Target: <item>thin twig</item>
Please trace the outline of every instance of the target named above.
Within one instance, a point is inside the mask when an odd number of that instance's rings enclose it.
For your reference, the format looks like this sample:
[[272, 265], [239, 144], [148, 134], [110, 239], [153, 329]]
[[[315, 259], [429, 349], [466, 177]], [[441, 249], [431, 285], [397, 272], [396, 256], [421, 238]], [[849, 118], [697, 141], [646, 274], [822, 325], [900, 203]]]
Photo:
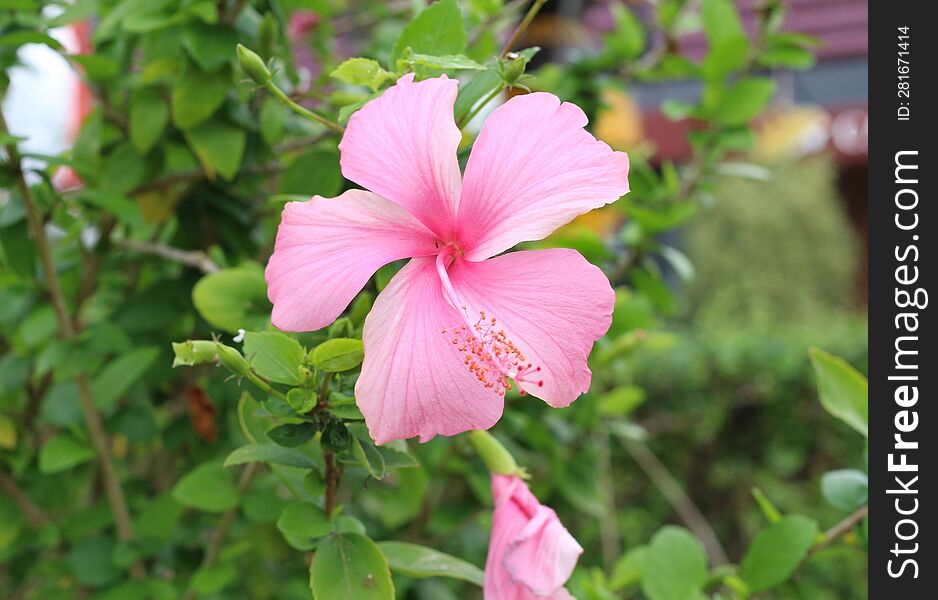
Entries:
[[853, 513], [829, 529], [824, 534], [824, 539], [814, 545], [809, 553], [809, 556], [813, 554], [827, 546], [852, 530], [868, 515], [869, 509], [868, 504], [858, 509]]
[[[102, 479], [115, 522], [119, 538], [125, 542], [132, 542], [135, 538], [129, 510], [112, 460], [110, 440], [94, 402], [89, 381], [83, 373], [76, 376], [80, 407], [89, 432], [101, 472]], [[68, 312], [64, 295], [52, 256], [51, 248], [40, 213], [23, 173], [20, 155], [15, 143], [7, 144], [8, 164], [22, 198], [29, 226], [39, 255], [62, 336], [65, 340], [73, 340], [77, 335], [76, 328]], [[141, 563], [137, 561], [130, 565], [131, 576], [142, 579], [146, 575]], [[10, 133], [4, 115], [0, 110], [0, 133]]]
[[115, 244], [130, 251], [157, 256], [198, 269], [207, 274], [218, 271], [219, 267], [207, 254], [201, 251], [189, 251], [176, 248], [163, 244], [128, 239], [119, 241]]
[[504, 59], [524, 34], [528, 27], [547, 0], [535, 0], [514, 32], [502, 49], [500, 56]]
[[[200, 566], [200, 570], [213, 566], [216, 562], [233, 521], [239, 510], [238, 506], [225, 512], [211, 536], [209, 544]], [[239, 498], [243, 497], [250, 485], [259, 467], [259, 463], [251, 462], [244, 469], [238, 484], [237, 489]], [[181, 600], [191, 600], [195, 598], [196, 592], [190, 585]]]
[[7, 496], [10, 497], [24, 515], [32, 527], [39, 528], [47, 524], [50, 520], [43, 510], [30, 499], [20, 488], [14, 478], [4, 469], [0, 471], [0, 487]]
[[325, 450], [323, 455], [325, 464], [325, 481], [326, 485], [324, 501], [324, 508], [327, 518], [331, 518], [336, 504], [336, 493], [338, 486], [339, 474], [339, 470], [335, 462], [335, 454], [330, 450]]
[[646, 444], [619, 436], [620, 440], [627, 451], [647, 475], [691, 531], [700, 539], [706, 550], [712, 566], [730, 563], [728, 557], [712, 527], [706, 518], [683, 489], [681, 485]]

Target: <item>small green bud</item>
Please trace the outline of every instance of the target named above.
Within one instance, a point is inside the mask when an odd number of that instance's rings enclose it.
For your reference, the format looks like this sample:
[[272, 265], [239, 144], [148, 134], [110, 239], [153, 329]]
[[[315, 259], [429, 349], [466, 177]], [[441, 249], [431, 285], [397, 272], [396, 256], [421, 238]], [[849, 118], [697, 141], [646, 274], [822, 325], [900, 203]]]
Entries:
[[525, 57], [515, 52], [511, 52], [506, 55], [505, 59], [502, 63], [502, 77], [504, 82], [509, 85], [514, 85], [524, 73], [527, 62]]
[[261, 57], [256, 53], [242, 45], [238, 43], [237, 50], [238, 59], [241, 69], [258, 85], [265, 86], [271, 81], [272, 75]]
[[185, 366], [191, 366], [213, 362], [217, 359], [217, 354], [215, 342], [207, 340], [189, 340], [179, 343], [172, 343], [175, 356], [172, 367]]
[[302, 383], [306, 383], [312, 381], [314, 377], [313, 371], [305, 366], [299, 366], [297, 369], [300, 380]]
[[234, 374], [239, 377], [247, 375], [250, 371], [250, 366], [246, 360], [237, 349], [216, 342], [216, 350], [221, 363]]
[[485, 464], [489, 471], [495, 474], [510, 476], [520, 476], [524, 473], [518, 466], [510, 452], [491, 434], [483, 430], [474, 430], [469, 432], [469, 439], [478, 454]]

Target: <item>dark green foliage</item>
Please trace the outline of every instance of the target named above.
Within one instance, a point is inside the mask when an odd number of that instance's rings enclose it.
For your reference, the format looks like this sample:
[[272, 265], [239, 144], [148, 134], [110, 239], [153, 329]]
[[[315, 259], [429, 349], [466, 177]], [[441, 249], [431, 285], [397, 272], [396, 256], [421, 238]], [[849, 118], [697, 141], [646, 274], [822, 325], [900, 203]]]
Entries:
[[723, 177], [717, 182], [712, 205], [699, 213], [686, 233], [686, 252], [696, 268], [696, 276], [688, 287], [688, 303], [697, 321], [706, 325], [719, 326], [817, 322], [825, 319], [833, 312], [847, 310], [854, 306], [858, 247], [835, 186], [835, 169], [826, 157], [770, 166], [770, 180], [760, 181], [736, 177]]

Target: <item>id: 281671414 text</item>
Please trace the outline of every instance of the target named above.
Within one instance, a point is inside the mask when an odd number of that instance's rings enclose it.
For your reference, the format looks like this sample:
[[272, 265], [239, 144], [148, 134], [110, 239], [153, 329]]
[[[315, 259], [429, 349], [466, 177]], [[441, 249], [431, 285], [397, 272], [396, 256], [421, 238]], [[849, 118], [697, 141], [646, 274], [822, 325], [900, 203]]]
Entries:
[[901, 121], [909, 121], [911, 114], [910, 85], [910, 37], [909, 33], [910, 29], [908, 26], [899, 26], [897, 36], [897, 98], [898, 102], [897, 115], [897, 119]]

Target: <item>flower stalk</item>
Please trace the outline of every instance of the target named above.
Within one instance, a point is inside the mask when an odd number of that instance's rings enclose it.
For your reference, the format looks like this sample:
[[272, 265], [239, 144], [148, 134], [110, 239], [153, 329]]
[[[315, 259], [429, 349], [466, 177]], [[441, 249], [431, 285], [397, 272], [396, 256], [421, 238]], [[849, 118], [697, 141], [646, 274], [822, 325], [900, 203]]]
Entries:
[[242, 69], [256, 84], [265, 89], [296, 113], [304, 117], [319, 123], [339, 134], [343, 134], [345, 130], [341, 125], [302, 106], [294, 101], [273, 82], [272, 74], [260, 56], [240, 43], [237, 47], [237, 56]]
[[491, 473], [501, 475], [527, 478], [525, 471], [518, 466], [514, 458], [504, 445], [488, 432], [483, 430], [473, 430], [468, 433], [468, 437], [477, 453]]

